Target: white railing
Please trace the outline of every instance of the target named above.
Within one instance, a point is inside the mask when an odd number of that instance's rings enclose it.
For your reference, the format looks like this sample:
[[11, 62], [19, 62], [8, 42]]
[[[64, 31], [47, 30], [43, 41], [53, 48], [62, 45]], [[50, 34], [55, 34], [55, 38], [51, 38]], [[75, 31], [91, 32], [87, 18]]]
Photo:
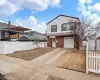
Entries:
[[15, 52], [15, 51], [28, 50], [36, 48], [38, 48], [43, 47], [41, 48], [47, 47], [47, 42], [37, 42], [39, 43], [33, 42], [10, 42], [4, 41], [0, 41], [0, 54], [7, 54]]
[[96, 52], [97, 51], [92, 51], [88, 50], [88, 45], [87, 43], [86, 56], [86, 70], [87, 74], [89, 72], [99, 73], [100, 75], [100, 53]]

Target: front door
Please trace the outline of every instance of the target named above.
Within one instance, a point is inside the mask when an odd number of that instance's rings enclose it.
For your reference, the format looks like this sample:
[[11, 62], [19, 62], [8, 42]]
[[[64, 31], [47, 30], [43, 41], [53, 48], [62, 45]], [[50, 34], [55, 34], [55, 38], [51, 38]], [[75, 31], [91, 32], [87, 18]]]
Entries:
[[56, 47], [56, 38], [52, 38], [52, 47]]

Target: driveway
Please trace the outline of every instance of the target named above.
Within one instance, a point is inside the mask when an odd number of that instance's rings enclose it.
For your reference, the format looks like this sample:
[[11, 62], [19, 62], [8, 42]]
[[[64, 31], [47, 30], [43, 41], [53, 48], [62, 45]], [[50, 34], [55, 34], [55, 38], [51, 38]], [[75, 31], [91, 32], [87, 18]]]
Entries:
[[60, 56], [65, 55], [63, 54], [67, 51], [67, 55], [68, 53], [69, 55], [71, 50], [65, 50], [65, 49], [58, 48], [56, 49], [52, 50], [54, 51], [48, 52], [48, 53], [41, 56], [30, 61], [28, 61], [20, 59], [10, 57], [6, 56], [0, 56], [0, 71], [4, 74], [5, 74], [8, 80], [100, 80], [100, 77], [95, 76], [84, 73], [74, 71], [60, 68], [57, 67], [56, 64], [59, 60]]

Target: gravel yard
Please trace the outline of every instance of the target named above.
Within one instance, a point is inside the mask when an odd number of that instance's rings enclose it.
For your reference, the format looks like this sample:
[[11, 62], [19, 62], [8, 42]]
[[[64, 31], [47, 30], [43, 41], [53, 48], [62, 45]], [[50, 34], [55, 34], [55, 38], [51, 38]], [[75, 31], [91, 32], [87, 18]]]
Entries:
[[38, 48], [31, 50], [19, 51], [9, 54], [6, 55], [6, 56], [18, 58], [30, 61], [31, 60], [36, 58], [42, 55], [55, 49], [56, 48]]

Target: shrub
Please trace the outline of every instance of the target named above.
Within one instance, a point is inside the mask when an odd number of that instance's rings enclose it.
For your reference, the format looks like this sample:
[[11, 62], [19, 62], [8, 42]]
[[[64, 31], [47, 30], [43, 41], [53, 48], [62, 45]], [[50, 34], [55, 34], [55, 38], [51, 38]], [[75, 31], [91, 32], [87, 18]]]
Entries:
[[7, 80], [7, 78], [5, 77], [6, 76], [0, 73], [0, 80]]

